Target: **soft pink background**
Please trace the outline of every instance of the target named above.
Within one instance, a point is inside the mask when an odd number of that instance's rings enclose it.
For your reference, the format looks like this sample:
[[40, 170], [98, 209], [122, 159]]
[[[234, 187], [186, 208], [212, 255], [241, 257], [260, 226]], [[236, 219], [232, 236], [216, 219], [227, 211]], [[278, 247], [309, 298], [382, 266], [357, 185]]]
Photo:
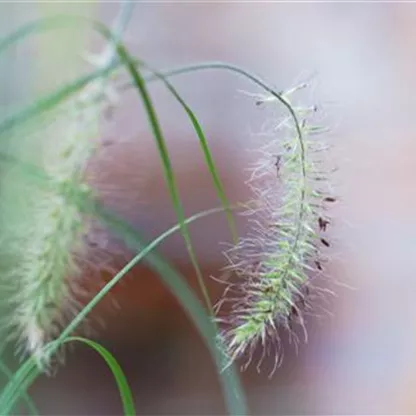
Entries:
[[[281, 90], [306, 74], [313, 74], [317, 84], [313, 99], [325, 105], [333, 132], [324, 137], [332, 147], [330, 162], [339, 168], [333, 179], [334, 192], [339, 196], [331, 229], [332, 259], [329, 265], [330, 278], [352, 288], [334, 285], [337, 298], [330, 300], [333, 316], [315, 320], [309, 324], [310, 343], [301, 347], [298, 357], [289, 349], [283, 366], [269, 381], [266, 369], [258, 376], [254, 366], [243, 375], [253, 414], [313, 413], [322, 414], [411, 413], [416, 411], [413, 389], [416, 368], [415, 279], [416, 249], [416, 194], [413, 176], [416, 159], [414, 131], [416, 82], [414, 77], [416, 4], [290, 4], [251, 2], [195, 3], [144, 3], [138, 3], [125, 37], [131, 51], [161, 69], [202, 60], [225, 60], [257, 73]], [[131, 382], [140, 414], [223, 413], [221, 398], [208, 354], [177, 306], [157, 280], [144, 269], [138, 269], [114, 294], [121, 306], [116, 312], [107, 300], [94, 315], [108, 324], [98, 331], [100, 340], [115, 353]], [[230, 200], [247, 198], [245, 170], [262, 124], [270, 121], [268, 112], [256, 107], [251, 98], [239, 91], [258, 92], [250, 83], [229, 74], [216, 71], [180, 77], [173, 82], [195, 111], [206, 131]], [[176, 222], [164, 184], [158, 156], [138, 99], [130, 92], [123, 97], [115, 126], [104, 134], [114, 142], [110, 156], [98, 165], [118, 187], [119, 210], [150, 238]], [[77, 348], [54, 380], [38, 380], [31, 391], [44, 414], [115, 414], [120, 410], [117, 394], [106, 367], [92, 352]], [[187, 215], [218, 204], [194, 134], [180, 108], [160, 86], [150, 87], [167, 136]], [[192, 226], [195, 246], [207, 277], [223, 266], [220, 241], [230, 241], [223, 216], [214, 216]], [[194, 282], [194, 277], [180, 236], [174, 236], [161, 249]], [[101, 2], [97, 8], [99, 18], [110, 23], [119, 5]], [[15, 7], [16, 23], [40, 13], [35, 4]], [[90, 13], [79, 5], [73, 7], [77, 13]], [[95, 37], [90, 44], [99, 45]]]

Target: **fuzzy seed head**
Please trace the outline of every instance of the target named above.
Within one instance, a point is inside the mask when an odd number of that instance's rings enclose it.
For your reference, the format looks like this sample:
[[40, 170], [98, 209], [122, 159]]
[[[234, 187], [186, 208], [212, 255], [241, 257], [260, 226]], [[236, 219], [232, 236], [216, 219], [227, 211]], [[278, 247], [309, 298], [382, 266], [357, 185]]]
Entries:
[[[2, 215], [6, 230], [4, 244], [13, 255], [13, 263], [4, 274], [4, 283], [10, 292], [9, 306], [11, 317], [7, 323], [14, 337], [19, 338], [24, 349], [29, 351], [43, 367], [48, 361], [44, 348], [46, 343], [58, 335], [63, 324], [76, 313], [78, 306], [76, 299], [81, 292], [79, 281], [91, 249], [88, 243], [95, 225], [80, 207], [80, 195], [92, 196], [93, 192], [87, 181], [87, 167], [90, 160], [100, 148], [99, 136], [102, 116], [109, 104], [105, 98], [111, 88], [107, 79], [99, 79], [94, 81], [54, 111], [42, 126], [29, 138], [36, 141], [36, 153], [28, 151], [24, 141], [17, 153], [43, 170], [47, 175], [50, 182], [47, 187], [35, 187], [16, 166], [10, 169], [2, 187]], [[8, 217], [6, 206], [12, 211]], [[6, 226], [11, 217], [11, 225]]]
[[[315, 107], [304, 108], [292, 106], [299, 124], [290, 116], [280, 119], [273, 128], [273, 137], [259, 149], [260, 156], [251, 170], [251, 176], [248, 182], [254, 197], [244, 215], [250, 216], [251, 232], [236, 245], [225, 253], [229, 263], [226, 269], [235, 272], [236, 281], [229, 283], [223, 297], [217, 305], [218, 320], [225, 327], [221, 335], [230, 363], [249, 351], [249, 361], [256, 345], [260, 343], [265, 351], [275, 346], [275, 370], [283, 356], [277, 328], [284, 328], [297, 344], [298, 338], [292, 328], [296, 323], [303, 328], [305, 343], [307, 338], [302, 310], [306, 306], [305, 293], [309, 291], [311, 273], [317, 273], [320, 255], [320, 234], [323, 222], [326, 227], [329, 222], [323, 212], [323, 192], [317, 184], [317, 162], [314, 158], [314, 152], [322, 147], [314, 134], [319, 129], [311, 124], [316, 111]], [[272, 96], [258, 102], [278, 105], [279, 101]], [[288, 103], [299, 87], [281, 96]], [[220, 310], [225, 303], [231, 305], [229, 310], [220, 315]]]

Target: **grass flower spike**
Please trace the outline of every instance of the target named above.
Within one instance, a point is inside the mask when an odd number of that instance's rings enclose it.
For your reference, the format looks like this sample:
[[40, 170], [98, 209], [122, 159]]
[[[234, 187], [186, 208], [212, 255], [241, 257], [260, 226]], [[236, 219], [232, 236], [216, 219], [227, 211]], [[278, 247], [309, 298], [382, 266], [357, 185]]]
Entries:
[[44, 354], [43, 348], [46, 343], [58, 334], [63, 323], [77, 312], [76, 295], [81, 294], [80, 275], [89, 265], [85, 260], [96, 254], [90, 244], [94, 223], [81, 212], [76, 193], [92, 193], [86, 175], [88, 163], [100, 148], [100, 125], [104, 113], [113, 100], [114, 94], [111, 88], [111, 80], [107, 77], [97, 79], [85, 87], [82, 91], [48, 115], [34, 133], [24, 139], [17, 151], [22, 158], [35, 164], [46, 173], [51, 183], [46, 187], [35, 187], [16, 166], [8, 171], [2, 187], [2, 205], [9, 207], [8, 214], [3, 213], [3, 221], [7, 222], [14, 217], [4, 234], [6, 243], [15, 258], [7, 273], [2, 275], [7, 279], [5, 286], [13, 285], [10, 300], [12, 333], [20, 338], [25, 348], [36, 357], [41, 366], [49, 360]]
[[[246, 215], [251, 216], [252, 232], [226, 253], [229, 263], [227, 269], [236, 273], [237, 281], [228, 284], [223, 297], [217, 306], [217, 314], [225, 303], [231, 304], [230, 309], [217, 318], [225, 327], [221, 335], [231, 362], [248, 352], [250, 357], [247, 364], [251, 361], [254, 349], [260, 341], [264, 352], [261, 361], [271, 346], [275, 347], [275, 369], [283, 357], [278, 328], [285, 328], [296, 343], [298, 339], [294, 331], [294, 325], [298, 323], [303, 329], [306, 343], [307, 337], [303, 312], [307, 306], [307, 296], [312, 275], [322, 271], [321, 251], [329, 246], [328, 240], [322, 236], [330, 222], [324, 211], [325, 202], [334, 200], [320, 189], [327, 177], [318, 172], [318, 162], [314, 157], [322, 147], [315, 135], [323, 130], [310, 124], [318, 108], [312, 107], [306, 108], [294, 106], [291, 102], [297, 90], [307, 87], [303, 85], [281, 95], [283, 99], [291, 105], [297, 120], [292, 115], [278, 121], [272, 129], [273, 138], [259, 150], [260, 157], [252, 168], [249, 184], [254, 196]], [[262, 97], [256, 104], [279, 105], [278, 99], [271, 97]]]

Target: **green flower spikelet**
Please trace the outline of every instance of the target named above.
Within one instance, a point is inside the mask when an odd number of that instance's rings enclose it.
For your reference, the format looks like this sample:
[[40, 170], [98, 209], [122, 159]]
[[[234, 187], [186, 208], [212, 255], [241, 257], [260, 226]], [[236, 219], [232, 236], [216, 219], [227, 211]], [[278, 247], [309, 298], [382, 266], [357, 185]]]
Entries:
[[[322, 145], [315, 137], [322, 129], [311, 125], [310, 120], [317, 111], [316, 107], [303, 108], [292, 106], [298, 122], [291, 116], [281, 119], [273, 128], [273, 138], [259, 150], [260, 156], [251, 171], [251, 177], [248, 183], [254, 196], [245, 215], [250, 215], [251, 233], [225, 253], [230, 264], [225, 268], [235, 273], [238, 280], [227, 284], [227, 288], [217, 307], [218, 321], [225, 326], [221, 335], [230, 363], [248, 351], [250, 363], [255, 348], [260, 342], [264, 351], [261, 361], [270, 349], [275, 348], [275, 370], [284, 356], [277, 328], [285, 328], [297, 344], [298, 338], [293, 329], [294, 324], [300, 325], [307, 341], [303, 311], [306, 306], [306, 295], [309, 291], [311, 274], [322, 273], [321, 247], [329, 246], [328, 241], [319, 234], [327, 228], [329, 220], [324, 211], [325, 201], [330, 200], [322, 188], [326, 178], [317, 172], [317, 163], [313, 156], [316, 150], [322, 150]], [[296, 91], [307, 86], [303, 85], [281, 95], [288, 104]], [[262, 97], [258, 103], [276, 105], [280, 102], [273, 97]], [[225, 303], [232, 306], [225, 312], [219, 313]]]
[[37, 186], [29, 180], [25, 171], [20, 168], [18, 163], [7, 170], [2, 181], [1, 198], [1, 212], [3, 227], [2, 254], [8, 262], [7, 268], [3, 265], [3, 283], [8, 293], [8, 303], [7, 328], [12, 337], [20, 339], [20, 346], [33, 355], [42, 367], [49, 362], [43, 347], [58, 334], [63, 324], [78, 311], [78, 296], [83, 294], [79, 279], [83, 271], [91, 265], [86, 260], [95, 254], [88, 241], [94, 228], [93, 220], [83, 213], [79, 205], [79, 195], [92, 196], [93, 192], [87, 181], [87, 164], [100, 148], [100, 125], [103, 114], [109, 105], [108, 92], [113, 97], [110, 78], [98, 78], [80, 92], [41, 119], [19, 130], [20, 135], [28, 134], [15, 147], [14, 153], [19, 159], [37, 166], [46, 174], [49, 183], [45, 186]]

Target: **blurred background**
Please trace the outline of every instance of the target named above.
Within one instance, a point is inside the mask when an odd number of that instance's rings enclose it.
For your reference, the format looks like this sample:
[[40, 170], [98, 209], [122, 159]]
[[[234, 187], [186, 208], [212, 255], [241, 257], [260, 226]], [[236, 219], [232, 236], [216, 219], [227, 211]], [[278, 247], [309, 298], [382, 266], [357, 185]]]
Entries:
[[[284, 363], [270, 379], [267, 362], [260, 373], [252, 365], [242, 376], [252, 414], [411, 414], [416, 412], [416, 400], [412, 391], [416, 381], [416, 279], [414, 272], [416, 261], [416, 190], [412, 174], [416, 165], [415, 117], [416, 5], [392, 3], [320, 3], [302, 4], [254, 2], [177, 2], [138, 2], [124, 37], [130, 52], [159, 69], [209, 60], [229, 61], [261, 76], [280, 91], [299, 81], [313, 79], [313, 95], [304, 99], [323, 106], [331, 132], [321, 138], [330, 145], [330, 163], [339, 169], [330, 177], [338, 201], [330, 213], [334, 217], [330, 228], [331, 252], [326, 274], [336, 297], [330, 299], [330, 314], [308, 319], [309, 342], [297, 351], [286, 345]], [[225, 410], [213, 364], [201, 340], [178, 305], [154, 274], [143, 266], [137, 267], [95, 311], [90, 323], [96, 330], [96, 338], [115, 355], [130, 381], [140, 414], [223, 414]], [[245, 93], [260, 92], [245, 80], [226, 72], [211, 71], [186, 75], [171, 80], [199, 118], [208, 138], [229, 198], [233, 201], [251, 198], [244, 181], [263, 125], [270, 122], [270, 114]], [[150, 240], [175, 223], [158, 156], [140, 104], [133, 91], [124, 92], [114, 122], [102, 132], [111, 144], [105, 157], [97, 159], [95, 166], [116, 189], [115, 207]], [[41, 91], [52, 89], [65, 80], [75, 78], [83, 66], [80, 53], [101, 51], [102, 41], [83, 26], [36, 37], [8, 51], [1, 61], [0, 97], [3, 115]], [[77, 345], [55, 377], [38, 379], [30, 391], [43, 414], [120, 414], [119, 397], [108, 369], [95, 353]], [[187, 216], [219, 204], [194, 133], [179, 105], [157, 84], [150, 87], [166, 135]], [[66, 2], [1, 3], [0, 16], [2, 35], [33, 19], [58, 13], [68, 13], [92, 17], [110, 25], [120, 6], [119, 2]], [[214, 215], [191, 225], [193, 242], [214, 299], [222, 292], [208, 276], [217, 275], [225, 264], [221, 242], [231, 241], [224, 215]], [[175, 235], [162, 244], [160, 251], [196, 286], [195, 277], [180, 235]], [[243, 235], [248, 224], [239, 217], [239, 229]]]

